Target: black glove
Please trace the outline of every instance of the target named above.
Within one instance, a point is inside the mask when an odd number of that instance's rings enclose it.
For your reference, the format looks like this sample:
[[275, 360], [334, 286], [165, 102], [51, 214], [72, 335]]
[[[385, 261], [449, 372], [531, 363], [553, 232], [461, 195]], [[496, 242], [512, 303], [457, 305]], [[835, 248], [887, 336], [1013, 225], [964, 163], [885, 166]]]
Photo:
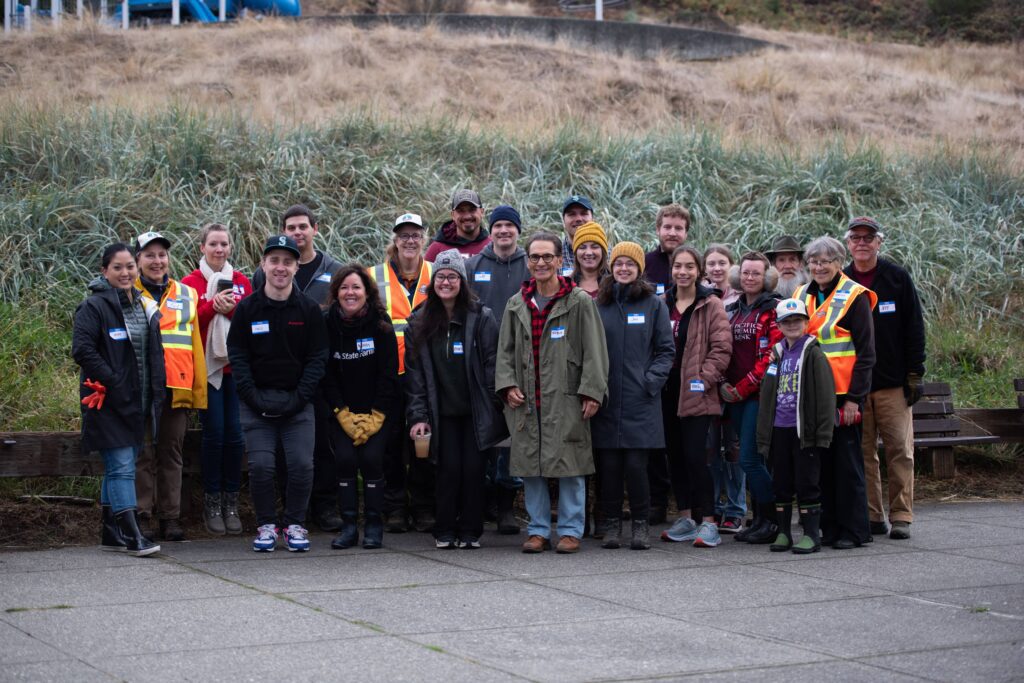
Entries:
[[914, 373], [908, 373], [903, 389], [908, 407], [913, 405], [919, 401], [922, 396], [923, 390], [923, 379], [921, 375]]

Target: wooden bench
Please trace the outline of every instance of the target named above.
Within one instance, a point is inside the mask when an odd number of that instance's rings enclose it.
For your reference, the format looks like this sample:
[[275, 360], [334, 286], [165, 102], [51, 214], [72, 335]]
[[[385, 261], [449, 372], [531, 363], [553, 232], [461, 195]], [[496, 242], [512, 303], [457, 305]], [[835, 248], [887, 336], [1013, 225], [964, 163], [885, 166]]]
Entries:
[[956, 411], [953, 404], [951, 388], [947, 383], [925, 383], [921, 400], [912, 407], [915, 457], [930, 458], [934, 476], [938, 478], [952, 478], [955, 474], [954, 447], [961, 446], [995, 443], [1002, 439], [972, 422], [962, 419], [965, 411]]

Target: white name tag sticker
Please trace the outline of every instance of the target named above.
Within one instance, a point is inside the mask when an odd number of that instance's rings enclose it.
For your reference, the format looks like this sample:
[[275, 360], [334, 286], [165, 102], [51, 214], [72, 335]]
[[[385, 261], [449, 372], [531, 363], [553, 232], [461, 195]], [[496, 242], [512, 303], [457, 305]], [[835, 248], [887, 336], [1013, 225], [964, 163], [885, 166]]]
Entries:
[[763, 349], [767, 348], [769, 340], [765, 337], [761, 337], [760, 339], [759, 337], [759, 348]]
[[848, 292], [836, 292], [834, 298], [836, 300], [845, 300], [849, 297], [850, 293]]
[[365, 338], [363, 339], [357, 339], [356, 343], [357, 351], [361, 352], [370, 351], [375, 351], [374, 342], [373, 338]]
[[464, 346], [462, 342], [453, 342], [453, 354], [458, 355], [464, 355]]
[[166, 302], [167, 307], [172, 310], [183, 310], [183, 304], [180, 300], [174, 299], [168, 299]]
[[474, 281], [479, 282], [491, 282], [491, 272], [475, 272], [474, 275]]
[[565, 334], [565, 329], [562, 325], [557, 327], [552, 327], [550, 337], [552, 339], [560, 339], [564, 338]]
[[117, 341], [123, 341], [128, 339], [128, 335], [126, 329], [122, 328], [111, 328], [108, 330], [108, 334], [111, 339]]
[[641, 325], [645, 323], [645, 315], [637, 313], [627, 314], [627, 324], [632, 325]]
[[571, 277], [573, 274], [573, 268], [571, 267], [563, 267], [561, 271], [561, 275], [564, 277]]
[[896, 305], [894, 301], [887, 301], [885, 302], [880, 302], [878, 307], [879, 313], [883, 314], [894, 313], [896, 310]]
[[700, 380], [692, 380], [689, 384], [689, 388], [690, 392], [694, 392], [703, 393], [705, 390], [704, 383]]
[[664, 294], [665, 290], [666, 289], [664, 284], [657, 284], [656, 287], [656, 295], [660, 295]]
[[773, 376], [777, 375], [778, 367], [776, 363], [771, 363], [768, 367], [766, 371], [766, 375]]
[[259, 321], [251, 323], [251, 334], [267, 334], [270, 330], [269, 321]]
[[316, 278], [317, 281], [326, 283], [330, 283], [332, 276], [330, 273], [326, 272]]

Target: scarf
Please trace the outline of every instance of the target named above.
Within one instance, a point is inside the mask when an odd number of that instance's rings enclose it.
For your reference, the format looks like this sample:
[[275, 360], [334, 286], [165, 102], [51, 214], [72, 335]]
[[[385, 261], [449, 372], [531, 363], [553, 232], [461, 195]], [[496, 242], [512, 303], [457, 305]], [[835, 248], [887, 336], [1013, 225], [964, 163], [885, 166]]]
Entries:
[[[208, 327], [205, 343], [205, 353], [208, 379], [208, 383], [219, 391], [223, 377], [223, 370], [229, 363], [226, 341], [231, 321], [225, 315], [215, 312]], [[233, 268], [226, 260], [220, 272], [214, 272], [203, 256], [200, 260], [199, 267], [204, 277], [207, 281], [206, 300], [211, 302], [218, 293], [217, 285], [220, 280], [233, 281]]]

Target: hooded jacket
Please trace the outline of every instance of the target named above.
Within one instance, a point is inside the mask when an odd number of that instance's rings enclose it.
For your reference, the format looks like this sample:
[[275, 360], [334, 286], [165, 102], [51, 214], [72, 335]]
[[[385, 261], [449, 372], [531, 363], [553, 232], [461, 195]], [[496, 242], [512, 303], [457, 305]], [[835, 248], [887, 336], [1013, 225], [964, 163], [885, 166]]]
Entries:
[[[805, 344], [801, 352], [798, 369], [797, 410], [797, 430], [801, 448], [828, 448], [832, 440], [835, 417], [835, 390], [831, 367], [816, 338], [811, 337]], [[778, 364], [783, 355], [785, 342], [781, 341], [774, 345], [771, 351], [771, 363], [775, 369], [767, 372], [762, 382], [757, 422], [757, 451], [767, 459], [770, 453], [771, 437], [776, 415], [778, 380]]]
[[[685, 346], [680, 348], [677, 340], [676, 356], [679, 357], [680, 389], [677, 404], [677, 416], [682, 417], [705, 415], [722, 415], [718, 386], [722, 381], [732, 352], [732, 339], [731, 328], [722, 303], [714, 291], [698, 284], [695, 305], [688, 327]], [[672, 288], [666, 292], [666, 304], [670, 307], [675, 305], [676, 289]]]
[[509, 299], [520, 291], [523, 282], [529, 279], [526, 251], [518, 246], [512, 256], [507, 259], [500, 258], [494, 251], [492, 243], [488, 243], [480, 253], [470, 258], [467, 264], [467, 278], [470, 286], [484, 305], [491, 309], [497, 320], [501, 319]]
[[143, 405], [143, 392], [137, 358], [121, 306], [127, 305], [126, 295], [110, 286], [105, 278], [99, 277], [88, 284], [91, 294], [75, 310], [71, 354], [80, 368], [80, 399], [94, 392], [83, 384], [86, 379], [100, 382], [106, 389], [106, 398], [100, 410], [82, 407], [82, 447], [85, 452], [132, 446], [142, 448], [147, 417], [150, 421], [152, 435], [156, 436], [157, 422], [165, 396], [166, 382], [162, 346], [159, 328], [159, 313], [154, 303], [137, 296], [132, 305], [143, 306], [148, 320], [148, 365], [152, 399], [149, 405]]
[[475, 238], [468, 240], [460, 236], [453, 220], [449, 220], [441, 226], [432, 239], [424, 255], [425, 260], [432, 263], [438, 254], [443, 251], [454, 248], [466, 257], [478, 254], [489, 244], [491, 240], [488, 230], [481, 225], [479, 232]]

